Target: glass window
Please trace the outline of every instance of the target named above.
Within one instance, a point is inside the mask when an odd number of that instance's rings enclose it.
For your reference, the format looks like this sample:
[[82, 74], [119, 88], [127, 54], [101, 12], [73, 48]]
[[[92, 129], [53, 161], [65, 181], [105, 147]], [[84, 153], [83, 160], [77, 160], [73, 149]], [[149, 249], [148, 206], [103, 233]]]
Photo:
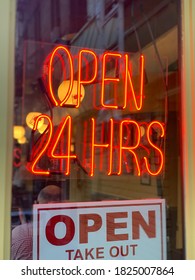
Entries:
[[[32, 233], [32, 208], [35, 203], [62, 202], [118, 201], [163, 198], [166, 203], [166, 234], [168, 259], [183, 259], [184, 255], [183, 240], [181, 176], [180, 167], [181, 158], [180, 149], [180, 110], [179, 51], [178, 38], [179, 18], [178, 9], [180, 1], [175, 0], [165, 1], [159, 0], [137, 1], [94, 1], [92, 6], [90, 0], [29, 1], [18, 0], [17, 9], [16, 64], [16, 79], [14, 133], [12, 221], [12, 259], [32, 259], [32, 253], [22, 251], [16, 254], [19, 236], [28, 231], [27, 247], [32, 251], [32, 244], [29, 240]], [[47, 202], [39, 201], [39, 194], [42, 189]], [[60, 194], [51, 185], [60, 187]], [[44, 188], [49, 185], [49, 190]]]

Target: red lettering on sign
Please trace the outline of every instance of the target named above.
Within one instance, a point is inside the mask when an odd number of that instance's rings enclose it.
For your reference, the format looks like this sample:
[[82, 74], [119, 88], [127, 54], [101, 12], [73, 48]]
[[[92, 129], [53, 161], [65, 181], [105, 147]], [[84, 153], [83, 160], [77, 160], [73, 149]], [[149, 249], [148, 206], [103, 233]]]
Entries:
[[105, 100], [105, 82], [111, 81], [114, 82], [119, 82], [119, 78], [113, 77], [106, 77], [106, 63], [108, 58], [109, 60], [109, 57], [121, 58], [122, 56], [121, 54], [117, 53], [105, 53], [103, 56], [102, 73], [102, 79], [101, 96], [101, 105], [105, 108], [113, 109], [117, 109], [119, 107], [116, 105], [112, 105], [106, 104], [104, 100]]
[[[53, 158], [64, 159], [66, 159], [67, 165], [65, 173], [65, 175], [69, 175], [70, 171], [70, 159], [72, 159], [76, 158], [76, 155], [71, 154], [71, 147], [72, 129], [72, 118], [69, 116], [67, 116], [61, 123], [58, 129], [53, 138], [53, 140], [51, 143], [51, 147], [48, 153], [49, 156]], [[55, 151], [58, 144], [59, 144], [60, 138], [62, 138], [62, 133], [64, 132], [65, 128], [67, 128], [66, 139], [67, 139], [66, 146], [66, 150], [67, 150], [66, 154], [56, 154]]]
[[104, 258], [104, 247], [99, 247], [95, 248], [82, 248], [82, 250], [79, 249], [75, 250], [66, 250], [64, 251], [68, 253], [68, 260], [76, 260], [78, 259], [83, 260], [100, 259]]
[[[80, 234], [80, 243], [88, 243], [88, 233], [91, 232], [95, 232], [99, 230], [101, 228], [102, 224], [102, 220], [100, 215], [96, 214], [80, 214], [79, 234]], [[89, 221], [94, 223], [91, 225], [89, 225]]]
[[[55, 106], [63, 106], [66, 102], [70, 96], [72, 91], [73, 83], [74, 71], [73, 67], [73, 63], [71, 55], [69, 51], [66, 47], [62, 46], [57, 46], [53, 51], [50, 58], [49, 62], [48, 77], [49, 93], [48, 93], [52, 102]], [[70, 81], [68, 90], [63, 100], [62, 101], [56, 100], [55, 96], [57, 95], [53, 92], [52, 78], [54, 63], [54, 59], [56, 56], [58, 57], [62, 55], [58, 53], [56, 53], [60, 51], [64, 54], [67, 55], [69, 62], [70, 75], [69, 79]], [[63, 66], [65, 65], [63, 64], [62, 64]], [[65, 69], [62, 70], [65, 71]]]
[[13, 153], [14, 159], [13, 163], [14, 167], [20, 167], [21, 165], [21, 160], [22, 150], [19, 148], [14, 148]]
[[[101, 85], [100, 100], [102, 108], [111, 109], [125, 109], [127, 106], [127, 100], [131, 93], [133, 98], [136, 110], [141, 110], [143, 105], [144, 72], [144, 57], [142, 54], [140, 57], [140, 89], [139, 94], [135, 94], [135, 87], [133, 83], [132, 76], [130, 69], [129, 55], [121, 53], [117, 53], [109, 52], [104, 53], [101, 60], [95, 52], [91, 50], [87, 49], [81, 49], [76, 57], [72, 57], [70, 50], [64, 46], [57, 46], [48, 57], [48, 79], [47, 76], [47, 71], [43, 75], [46, 82], [50, 99], [54, 106], [70, 106], [70, 104], [66, 104], [66, 102], [69, 98], [71, 94], [73, 86], [74, 70], [78, 73], [78, 86], [77, 101], [76, 105], [71, 105], [71, 107], [79, 108], [80, 104], [81, 94], [81, 85], [92, 84], [98, 77], [98, 73], [100, 73], [98, 66], [102, 67], [101, 76]], [[64, 80], [66, 80], [66, 76], [70, 82], [69, 87], [62, 102], [54, 97], [57, 95], [54, 91], [53, 86], [53, 82], [54, 62], [57, 57], [60, 61], [63, 73]], [[105, 89], [106, 85], [113, 83], [114, 85], [115, 104], [108, 104], [107, 101], [109, 101], [105, 97]], [[115, 62], [115, 73], [108, 75], [109, 68], [109, 64], [111, 60]], [[118, 87], [118, 93], [117, 91], [117, 86], [121, 80], [124, 86], [124, 92], [120, 92]], [[124, 96], [123, 100], [123, 104], [119, 105], [117, 101], [120, 94]], [[77, 69], [74, 69], [73, 65], [75, 60], [77, 60], [78, 58]], [[65, 76], [66, 69], [68, 64], [69, 74]], [[83, 73], [85, 70], [85, 80], [83, 77]], [[69, 59], [67, 64], [65, 58], [66, 57]], [[98, 58], [101, 61], [98, 64]], [[88, 76], [90, 72], [91, 77]], [[90, 64], [90, 70], [88, 69]]]
[[[87, 122], [84, 123], [84, 137], [83, 152], [82, 154], [83, 158], [82, 163], [84, 168], [89, 169], [88, 175], [94, 176], [95, 168], [95, 149], [99, 148], [100, 150], [99, 154], [100, 158], [100, 170], [103, 166], [103, 155], [108, 164], [107, 176], [114, 174], [114, 166], [118, 164], [118, 170], [115, 174], [120, 175], [122, 171], [123, 162], [126, 162], [125, 168], [129, 173], [130, 169], [128, 163], [127, 152], [131, 154], [137, 169], [137, 175], [140, 176], [141, 172], [141, 165], [143, 173], [143, 163], [144, 165], [144, 172], [148, 172], [151, 176], [157, 176], [162, 171], [164, 163], [164, 157], [163, 152], [160, 147], [160, 143], [164, 136], [164, 125], [157, 121], [154, 121], [148, 124], [147, 130], [146, 134], [147, 134], [148, 147], [144, 147], [141, 141], [141, 134], [140, 130], [141, 124], [131, 120], [124, 120], [116, 122], [111, 118], [107, 124], [107, 130], [106, 128], [107, 136], [106, 135], [107, 143], [105, 143], [105, 135], [100, 134], [100, 139], [102, 143], [97, 143], [96, 136], [96, 120], [91, 117], [91, 126], [87, 125]], [[41, 118], [43, 118], [48, 121], [47, 133], [43, 133], [41, 142], [37, 146], [33, 146], [31, 155], [32, 161], [28, 163], [28, 168], [33, 174], [50, 175], [50, 170], [44, 170], [37, 166], [42, 156], [47, 156], [52, 159], [64, 160], [67, 163], [64, 171], [65, 176], [70, 174], [70, 160], [78, 158], [76, 154], [71, 153], [72, 133], [72, 119], [69, 115], [63, 120], [55, 132], [53, 134], [53, 125], [50, 117], [46, 115], [39, 115], [35, 121], [33, 131], [37, 130], [38, 123]], [[152, 148], [159, 159], [159, 161], [156, 165], [156, 171], [152, 171], [149, 163], [149, 158], [152, 152]], [[87, 150], [87, 129], [91, 128], [91, 143], [88, 141], [88, 148], [91, 152], [90, 161], [87, 162], [85, 157]], [[141, 148], [147, 151], [147, 157], [140, 158], [137, 150]], [[152, 141], [154, 128], [158, 130], [158, 141], [154, 144]], [[116, 136], [114, 135], [118, 135], [118, 144], [114, 143]], [[61, 152], [57, 152], [57, 147], [60, 147]], [[132, 141], [132, 129], [134, 137]], [[102, 127], [103, 131], [105, 131], [103, 124]], [[103, 153], [105, 149], [107, 153]]]
[[104, 256], [104, 247], [99, 247], [97, 248], [96, 249], [96, 257], [97, 259], [101, 259], [102, 258], [103, 260]]
[[[74, 238], [75, 232], [75, 227], [74, 222], [69, 216], [65, 215], [56, 215], [49, 220], [46, 226], [45, 232], [47, 240], [53, 245], [56, 246], [60, 246], [68, 244]], [[61, 238], [57, 238], [55, 232], [55, 228], [58, 223], [64, 223], [66, 227], [66, 232], [65, 236]]]
[[148, 224], [142, 215], [139, 211], [136, 211], [132, 212], [132, 238], [135, 239], [140, 239], [140, 227], [141, 227], [149, 238], [155, 238], [156, 236], [156, 230], [155, 211], [151, 211], [148, 211]]
[[113, 165], [113, 145], [114, 135], [113, 137], [114, 133], [114, 123], [113, 119], [110, 119], [110, 146], [109, 161], [109, 168], [108, 175], [111, 175], [113, 171], [113, 167], [112, 169]]
[[[137, 99], [136, 97], [136, 96], [132, 80], [132, 75], [129, 70], [129, 56], [127, 55], [125, 55], [125, 78], [124, 87], [125, 89], [124, 93], [125, 97], [124, 100], [124, 104], [123, 108], [126, 108], [127, 104], [128, 92], [128, 80], [129, 80], [131, 92], [132, 92], [134, 102], [135, 106], [138, 111], [142, 109], [143, 101], [143, 94], [144, 76], [144, 57], [142, 54], [140, 57], [140, 93]], [[138, 98], [139, 100], [139, 104], [138, 104], [137, 100]]]
[[127, 218], [127, 212], [114, 212], [112, 213], [107, 213], [106, 219], [107, 225], [107, 241], [115, 241], [124, 240], [128, 240], [128, 235], [127, 233], [123, 234], [116, 234], [115, 231], [116, 229], [127, 228], [127, 223], [125, 222], [116, 222], [116, 219]]
[[[78, 233], [78, 242], [81, 244], [86, 244], [90, 242], [98, 233], [98, 231], [102, 230], [104, 226], [103, 223], [105, 223], [105, 230], [103, 230], [104, 237], [106, 241], [110, 242], [115, 241], [120, 241], [129, 240], [130, 236], [134, 240], [140, 239], [144, 232], [148, 238], [156, 238], [156, 214], [155, 210], [148, 210], [146, 213], [147, 217], [143, 216], [140, 211], [132, 211], [131, 216], [128, 216], [128, 212], [110, 212], [106, 213], [103, 217], [99, 214], [95, 213], [79, 214], [78, 219], [78, 223], [75, 224], [72, 218], [66, 215], [58, 215], [54, 216], [47, 222], [45, 230], [46, 237], [49, 243], [55, 246], [63, 246], [71, 242], [75, 236], [76, 229]], [[85, 251], [85, 255], [84, 259], [94, 258], [94, 254], [99, 258], [103, 257], [103, 248], [99, 247], [97, 251], [95, 248], [87, 249]], [[57, 237], [56, 229], [57, 223], [62, 223], [65, 225], [64, 236], [61, 238]], [[136, 244], [132, 244], [127, 247], [120, 249], [120, 254], [124, 255], [129, 252], [129, 248], [132, 248], [132, 252], [134, 255], [135, 251]], [[115, 257], [119, 254], [118, 247], [113, 246], [111, 252], [111, 256]], [[69, 258], [73, 258], [72, 253], [75, 251], [71, 250], [65, 251], [69, 254]], [[75, 257], [80, 259], [80, 252], [76, 252]], [[78, 225], [78, 229], [74, 228]], [[90, 234], [93, 238], [90, 238]]]
[[82, 260], [84, 259], [80, 249], [77, 249], [75, 254], [74, 259], [75, 260], [79, 259]]
[[[123, 172], [130, 173], [133, 169], [131, 158], [133, 159], [133, 165], [135, 165], [138, 177], [144, 172], [156, 177], [163, 171], [164, 161], [163, 144], [165, 133], [164, 125], [158, 121], [153, 121], [150, 123], [144, 123], [144, 133], [146, 132], [144, 143], [140, 130], [142, 126], [143, 122], [139, 123], [131, 119], [124, 119], [120, 120], [113, 117], [96, 126], [96, 120], [93, 116], [89, 121], [83, 120], [83, 133], [82, 154], [80, 151], [76, 154], [71, 153], [72, 133], [72, 120], [71, 116], [67, 116], [61, 123], [55, 133], [51, 118], [45, 115], [40, 115], [37, 121], [41, 118], [47, 119], [48, 124], [47, 133], [44, 133], [37, 145], [33, 146], [31, 157], [31, 161], [28, 165], [30, 171], [35, 174], [40, 175], [48, 175], [52, 172], [62, 172], [66, 175], [70, 175], [70, 160], [77, 158], [77, 162], [89, 176], [93, 177], [98, 166], [100, 171], [106, 170], [106, 175], [121, 175]], [[138, 79], [138, 86], [133, 79], [129, 55], [124, 53], [106, 52], [100, 55], [94, 51], [86, 49], [79, 50], [73, 57], [69, 48], [64, 46], [57, 46], [46, 59], [43, 77], [45, 82], [49, 98], [54, 106], [68, 106], [79, 108], [82, 98], [80, 89], [87, 85], [91, 85], [90, 90], [93, 95], [92, 102], [95, 109], [104, 108], [104, 110], [119, 110], [127, 108], [127, 103], [131, 95], [134, 106], [137, 111], [141, 110], [143, 106], [144, 76], [144, 56], [140, 55], [140, 67]], [[69, 85], [63, 101], [56, 97], [53, 78], [56, 63], [59, 59], [62, 70], [62, 76], [65, 81], [68, 77]], [[73, 96], [77, 99], [75, 104], [65, 104], [72, 92], [75, 76], [77, 76], [77, 93]], [[39, 167], [40, 160], [43, 156], [48, 157], [51, 166], [47, 166], [44, 170]], [[107, 85], [112, 86], [112, 91], [110, 97], [106, 96]], [[157, 127], [158, 133], [158, 139], [154, 141], [153, 133]], [[33, 131], [37, 130], [37, 123], [36, 121]], [[98, 126], [100, 134], [98, 135], [96, 131]], [[79, 144], [77, 140], [74, 148]], [[100, 88], [100, 93], [95, 92]], [[55, 162], [59, 160], [60, 165]], [[99, 155], [99, 160], [95, 156]], [[95, 152], [98, 147], [99, 151]], [[156, 157], [159, 161], [155, 161]], [[145, 151], [140, 153], [140, 150]]]
[[[138, 123], [134, 121], [130, 120], [123, 120], [120, 124], [120, 142], [119, 159], [119, 168], [118, 175], [120, 175], [122, 171], [122, 159], [123, 151], [125, 150], [131, 153], [134, 157], [135, 162], [137, 167], [137, 173], [139, 177], [140, 175], [140, 169], [138, 159], [136, 153], [133, 151], [139, 146], [140, 142], [140, 131]], [[135, 144], [132, 146], [123, 146], [123, 142], [124, 136], [123, 137], [124, 129], [124, 125], [134, 125], [134, 126], [136, 129], [137, 135]]]
[[[80, 104], [81, 90], [81, 85], [91, 84], [95, 79], [97, 76], [97, 67], [98, 65], [97, 56], [93, 51], [89, 50], [82, 50], [79, 52], [78, 61], [78, 95], [76, 108], [79, 108]], [[91, 79], [87, 80], [82, 80], [82, 60], [83, 54], [91, 55], [93, 58], [93, 65], [94, 67], [93, 71], [93, 75], [92, 75]]]
[[47, 137], [44, 138], [46, 138], [46, 142], [44, 143], [44, 147], [38, 147], [38, 151], [36, 150], [35, 152], [34, 149], [36, 147], [33, 147], [33, 153], [32, 155], [33, 159], [31, 163], [31, 164], [28, 165], [28, 169], [34, 174], [41, 175], [49, 175], [50, 173], [50, 171], [41, 169], [36, 169], [36, 166], [40, 159], [47, 149], [50, 143], [53, 131], [53, 127], [52, 122], [49, 116], [48, 116], [44, 114], [37, 116], [34, 123], [33, 131], [36, 131], [38, 126], [38, 122], [43, 118], [47, 120], [48, 122], [48, 126], [47, 131], [48, 129]]

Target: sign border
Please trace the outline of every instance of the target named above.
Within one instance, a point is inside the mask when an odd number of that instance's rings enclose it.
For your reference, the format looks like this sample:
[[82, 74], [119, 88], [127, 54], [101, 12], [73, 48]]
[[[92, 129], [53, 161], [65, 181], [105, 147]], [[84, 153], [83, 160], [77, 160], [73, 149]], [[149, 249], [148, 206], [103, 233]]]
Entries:
[[[166, 231], [166, 223], [165, 216], [163, 219], [163, 207], [165, 211], [165, 199], [144, 199], [142, 200], [124, 200], [120, 201], [116, 200], [112, 201], [103, 201], [81, 202], [66, 202], [54, 204], [42, 204], [34, 205], [33, 208], [33, 213], [37, 212], [37, 214], [33, 216], [37, 217], [37, 239], [36, 246], [37, 254], [36, 252], [37, 258], [35, 259], [40, 260], [40, 254], [40, 226], [39, 228], [40, 223], [40, 219], [41, 211], [50, 210], [77, 209], [82, 208], [105, 208], [109, 206], [116, 207], [121, 207], [122, 205], [127, 206], [148, 206], [152, 205], [159, 206], [160, 210], [160, 229], [161, 235], [160, 233], [161, 243], [161, 260], [165, 260], [166, 254], [166, 238], [163, 236], [165, 235]], [[35, 225], [34, 224], [35, 222], [33, 221], [33, 235], [34, 233], [34, 229]], [[165, 233], [163, 231], [163, 223], [165, 227]], [[33, 251], [33, 258], [34, 256], [34, 250]], [[33, 248], [34, 249], [34, 245]]]

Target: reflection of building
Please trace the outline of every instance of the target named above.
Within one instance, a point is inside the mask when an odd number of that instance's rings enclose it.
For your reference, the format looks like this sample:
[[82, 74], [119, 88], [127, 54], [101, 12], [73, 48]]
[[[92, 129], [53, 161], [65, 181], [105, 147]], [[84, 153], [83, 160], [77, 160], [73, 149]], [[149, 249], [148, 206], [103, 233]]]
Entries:
[[[178, 31], [180, 24], [178, 12], [180, 5], [180, 1], [164, 1], [160, 0], [138, 1], [102, 1], [61, 1], [31, 1], [30, 5], [24, 1], [19, 0], [17, 7], [16, 73], [16, 87], [14, 124], [26, 126], [25, 121], [25, 115], [32, 110], [48, 114], [49, 108], [41, 94], [38, 82], [41, 74], [42, 64], [47, 55], [56, 43], [67, 45], [71, 48], [78, 47], [103, 50], [123, 51], [131, 53], [132, 63], [136, 65], [140, 53], [144, 54], [146, 60], [145, 64], [144, 105], [142, 111], [138, 112], [133, 108], [130, 113], [125, 110], [115, 117], [125, 118], [128, 114], [135, 120], [141, 122], [148, 122], [156, 119], [164, 123], [166, 128], [166, 139], [163, 147], [165, 155], [165, 169], [163, 175], [156, 178], [143, 175], [141, 179], [134, 174], [133, 168], [135, 168], [133, 162], [130, 172], [124, 165], [124, 171], [131, 173], [118, 176], [109, 177], [98, 173], [93, 180], [89, 179], [81, 168], [73, 166], [73, 171], [70, 177], [70, 200], [77, 201], [82, 200], [86, 201], [108, 199], [135, 199], [157, 197], [161, 196], [166, 199], [167, 211], [168, 257], [172, 259], [178, 258], [180, 259], [184, 257], [182, 201], [182, 191], [183, 179], [180, 171], [181, 147], [180, 139], [181, 135], [180, 104], [180, 90], [179, 67], [181, 58]], [[58, 125], [63, 115], [68, 113], [72, 114], [77, 129], [74, 133], [74, 148], [79, 149], [79, 143], [82, 133], [82, 127], [89, 115], [96, 117], [97, 113], [90, 107], [91, 101], [89, 95], [92, 85], [85, 86], [85, 97], [79, 112], [63, 109], [59, 112], [58, 108], [53, 109], [55, 126]], [[103, 110], [98, 113], [99, 128], [101, 133], [101, 125], [109, 117]], [[27, 192], [33, 192], [32, 176], [26, 180]], [[67, 180], [62, 176], [54, 176], [53, 180]], [[27, 143], [23, 146], [24, 159], [26, 156]], [[26, 127], [26, 136], [30, 139], [30, 129]], [[98, 81], [93, 87], [100, 88]], [[108, 88], [112, 95], [112, 87]], [[39, 180], [33, 177], [34, 181]]]

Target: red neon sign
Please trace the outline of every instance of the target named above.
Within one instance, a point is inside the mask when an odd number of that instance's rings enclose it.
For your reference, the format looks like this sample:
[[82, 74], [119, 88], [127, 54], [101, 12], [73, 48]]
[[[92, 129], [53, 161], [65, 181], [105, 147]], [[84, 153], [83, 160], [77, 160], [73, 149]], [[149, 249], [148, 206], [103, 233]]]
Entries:
[[[58, 46], [60, 47], [55, 48], [51, 55], [49, 62], [48, 77], [49, 95], [52, 101], [55, 106], [63, 106], [64, 102], [65, 104], [66, 102], [70, 96], [72, 90], [73, 82], [73, 66], [72, 57], [69, 51], [66, 47], [62, 46]], [[54, 59], [58, 51], [60, 51], [67, 54], [69, 62], [70, 70], [70, 83], [68, 91], [65, 96], [63, 100], [61, 102], [57, 100], [56, 101], [55, 95], [53, 89], [52, 80], [53, 64]], [[59, 53], [58, 56], [59, 58]], [[61, 61], [63, 61], [62, 59]], [[64, 65], [63, 63], [62, 65]]]
[[22, 163], [21, 162], [22, 151], [21, 148], [19, 148], [15, 147], [13, 150], [13, 155], [14, 159], [13, 163], [14, 167], [20, 167]]
[[[76, 104], [72, 105], [71, 107], [79, 108], [81, 97], [81, 85], [92, 85], [98, 77], [98, 72], [102, 73], [99, 78], [101, 86], [100, 95], [101, 108], [112, 109], [126, 109], [128, 97], [132, 96], [136, 110], [141, 110], [143, 103], [144, 70], [144, 56], [140, 55], [140, 93], [136, 95], [130, 69], [129, 57], [127, 54], [107, 52], [103, 54], [102, 58], [93, 51], [91, 50], [83, 49], [78, 52], [78, 57], [73, 57], [69, 49], [63, 46], [58, 46], [51, 53], [46, 61], [49, 60], [46, 64], [46, 69], [48, 66], [48, 76], [46, 80], [46, 75], [44, 70], [44, 78], [50, 99], [54, 106], [65, 106], [69, 107], [71, 105], [66, 103], [70, 96], [72, 91], [74, 79], [74, 72], [76, 72], [76, 79], [78, 83], [76, 100]], [[54, 62], [60, 60], [64, 80], [66, 79], [70, 82], [67, 91], [64, 93], [65, 97], [61, 102], [56, 96], [58, 96], [53, 87], [53, 75], [55, 66]], [[108, 101], [105, 96], [106, 85], [111, 85], [118, 86], [120, 81], [123, 85], [124, 89], [122, 93], [120, 88], [114, 88], [115, 104], [108, 104]], [[110, 61], [114, 61], [115, 65], [115, 72], [122, 73], [122, 75], [118, 75], [115, 73], [107, 74], [109, 70]], [[84, 79], [84, 73], [87, 79]], [[121, 100], [121, 95], [123, 96], [123, 100]], [[120, 99], [119, 105], [117, 104]]]
[[[137, 170], [136, 172], [137, 176], [141, 176], [141, 164], [143, 160], [145, 161], [146, 169], [149, 174], [156, 177], [162, 170], [164, 161], [163, 151], [151, 141], [151, 131], [153, 126], [156, 125], [161, 129], [161, 139], [164, 135], [164, 127], [160, 122], [156, 121], [150, 122], [147, 128], [148, 152], [148, 156], [140, 157], [139, 154], [139, 150], [144, 148], [141, 142], [140, 129], [141, 125], [137, 122], [132, 120], [124, 120], [114, 123], [112, 117], [109, 121], [109, 134], [107, 143], [98, 143], [96, 139], [96, 122], [94, 118], [91, 118], [87, 124], [90, 129], [91, 140], [83, 146], [83, 157], [85, 160], [85, 154], [87, 149], [91, 149], [90, 162], [83, 161], [83, 168], [89, 171], [88, 172], [89, 176], [94, 176], [95, 170], [95, 157], [96, 159], [95, 151], [103, 148], [107, 152], [102, 154], [107, 160], [107, 170], [104, 171], [108, 175], [122, 175], [122, 168], [123, 158], [125, 158], [125, 152], [127, 152], [131, 155]], [[77, 155], [71, 153], [72, 126], [72, 119], [69, 115], [63, 120], [55, 132], [54, 131], [50, 117], [45, 115], [40, 115], [35, 122], [34, 130], [37, 129], [38, 120], [43, 117], [49, 121], [49, 131], [46, 135], [47, 139], [36, 151], [36, 155], [29, 168], [32, 173], [42, 175], [49, 175], [50, 171], [45, 171], [37, 168], [39, 160], [46, 154], [50, 159], [62, 159], [66, 161], [66, 169], [62, 172], [66, 175], [70, 175], [70, 159], [77, 159]], [[160, 163], [156, 171], [152, 171], [149, 162], [150, 155], [154, 150], [160, 157]], [[131, 133], [133, 127], [135, 132], [135, 139], [133, 144], [124, 143], [125, 127], [128, 134], [128, 139]], [[64, 140], [64, 146], [66, 146], [66, 151], [63, 153], [57, 153], [56, 151], [57, 147], [60, 142], [60, 138]], [[114, 165], [113, 154], [117, 151], [117, 158], [114, 159], [118, 162], [118, 171], [114, 171]], [[114, 145], [114, 139], [118, 136], [118, 145]]]
[[119, 82], [119, 78], [113, 77], [106, 77], [106, 63], [107, 57], [116, 57], [121, 58], [122, 56], [121, 54], [117, 53], [105, 53], [103, 56], [102, 74], [102, 80], [101, 97], [101, 103], [104, 108], [116, 109], [119, 107], [116, 105], [106, 105], [104, 101], [106, 99], [104, 98], [105, 92], [105, 82], [111, 81], [114, 82]]
[[[45, 156], [49, 160], [61, 161], [59, 172], [69, 175], [71, 171], [71, 160], [79, 161], [83, 168], [90, 177], [94, 176], [96, 171], [98, 170], [109, 176], [114, 175], [121, 175], [123, 172], [130, 173], [132, 169], [131, 164], [135, 165], [134, 174], [140, 176], [143, 171], [143, 162], [144, 164], [144, 171], [153, 176], [157, 176], [163, 171], [164, 163], [164, 155], [162, 147], [162, 142], [165, 136], [165, 129], [162, 122], [155, 120], [148, 123], [144, 122], [145, 142], [142, 141], [143, 123], [126, 117], [119, 120], [113, 117], [107, 118], [107, 122], [98, 123], [95, 117], [91, 117], [83, 122], [83, 127], [78, 139], [82, 139], [82, 148], [80, 152], [71, 152], [71, 146], [73, 139], [73, 119], [69, 115], [63, 119], [58, 127], [54, 129], [51, 118], [44, 114], [38, 116], [35, 121], [33, 131], [36, 133], [39, 121], [42, 117], [48, 124], [47, 133], [45, 133], [41, 142], [33, 147], [31, 155], [32, 160], [28, 165], [28, 169], [33, 173], [37, 175], [48, 175], [52, 172], [49, 166], [44, 169], [39, 166], [41, 161]], [[49, 98], [53, 106], [60, 107], [70, 106], [70, 103], [66, 103], [72, 93], [74, 80], [76, 79], [77, 85], [76, 103], [71, 106], [77, 109], [81, 106], [82, 99], [81, 86], [90, 87], [92, 106], [98, 110], [102, 108], [105, 112], [115, 110], [123, 110], [130, 111], [129, 100], [134, 106], [134, 111], [139, 111], [143, 108], [144, 76], [144, 56], [140, 55], [140, 66], [138, 72], [138, 79], [139, 83], [135, 85], [131, 68], [129, 55], [122, 53], [110, 52], [106, 52], [101, 55], [92, 50], [84, 49], [79, 50], [77, 55], [72, 56], [70, 48], [63, 46], [57, 46], [48, 57], [47, 61], [48, 71], [44, 71], [44, 79], [48, 93]], [[57, 91], [54, 85], [54, 78], [56, 61], [60, 62], [62, 73], [62, 81], [69, 80], [69, 86], [62, 101], [57, 96]], [[157, 128], [158, 132], [158, 138], [159, 142], [153, 140], [153, 131]], [[158, 164], [154, 164], [151, 159], [154, 155], [158, 157]]]
[[[76, 158], [76, 155], [71, 154], [71, 146], [72, 128], [72, 118], [69, 116], [67, 116], [62, 122], [58, 128], [55, 135], [54, 136], [50, 146], [50, 150], [48, 154], [49, 157], [59, 159], [66, 159], [67, 165], [65, 173], [65, 175], [69, 175], [70, 173], [70, 159], [72, 159]], [[68, 132], [67, 130], [66, 137], [67, 141], [66, 144], [67, 150], [66, 154], [59, 154], [55, 153], [56, 148], [60, 141], [60, 139], [62, 136], [62, 134], [66, 127], [67, 127]]]
[[[92, 84], [97, 76], [97, 69], [98, 63], [96, 54], [92, 51], [88, 50], [82, 50], [79, 52], [78, 69], [78, 95], [76, 108], [78, 108], [80, 106], [81, 90], [81, 85]], [[83, 54], [87, 54], [92, 56], [94, 60], [93, 64], [94, 68], [93, 74], [91, 78], [92, 79], [86, 80], [82, 80], [82, 60]]]
[[160, 162], [159, 167], [156, 172], [152, 172], [150, 167], [149, 166], [148, 160], [145, 156], [144, 158], [146, 166], [146, 168], [149, 174], [155, 176], [157, 176], [161, 171], [163, 167], [164, 163], [164, 156], [162, 151], [157, 146], [152, 143], [150, 133], [151, 133], [151, 129], [154, 124], [158, 125], [161, 129], [161, 133], [160, 137], [163, 138], [165, 133], [163, 125], [159, 122], [158, 121], [154, 121], [150, 123], [148, 127], [147, 134], [147, 138], [149, 143], [155, 150], [156, 152], [157, 150], [160, 155]]
[[[140, 142], [140, 131], [138, 123], [134, 121], [130, 120], [123, 120], [120, 124], [120, 136], [119, 159], [119, 168], [118, 175], [122, 174], [121, 173], [122, 163], [122, 151], [125, 150], [131, 153], [134, 157], [135, 162], [137, 167], [137, 175], [140, 176], [140, 169], [137, 156], [135, 152], [133, 151], [139, 146]], [[137, 133], [136, 142], [133, 146], [123, 146], [123, 128], [125, 124], [132, 125], [134, 125], [136, 128]]]
[[28, 165], [28, 169], [34, 174], [41, 175], [49, 175], [50, 173], [50, 171], [41, 169], [36, 169], [36, 167], [40, 159], [47, 149], [50, 143], [53, 131], [53, 127], [52, 122], [49, 116], [42, 114], [44, 115], [39, 115], [35, 120], [34, 124], [33, 131], [36, 131], [37, 129], [39, 120], [43, 118], [48, 121], [48, 136], [44, 145], [44, 146], [39, 149], [35, 151], [34, 152], [33, 160], [32, 160], [31, 164]]
[[139, 102], [139, 106], [138, 104], [134, 88], [132, 80], [132, 76], [129, 70], [129, 59], [128, 55], [125, 55], [125, 99], [123, 108], [126, 108], [127, 104], [127, 100], [128, 90], [127, 92], [128, 81], [129, 79], [130, 86], [134, 101], [135, 106], [137, 110], [141, 110], [142, 109], [143, 101], [143, 92], [144, 74], [144, 57], [142, 54], [140, 57], [140, 93], [139, 97], [140, 101]]

